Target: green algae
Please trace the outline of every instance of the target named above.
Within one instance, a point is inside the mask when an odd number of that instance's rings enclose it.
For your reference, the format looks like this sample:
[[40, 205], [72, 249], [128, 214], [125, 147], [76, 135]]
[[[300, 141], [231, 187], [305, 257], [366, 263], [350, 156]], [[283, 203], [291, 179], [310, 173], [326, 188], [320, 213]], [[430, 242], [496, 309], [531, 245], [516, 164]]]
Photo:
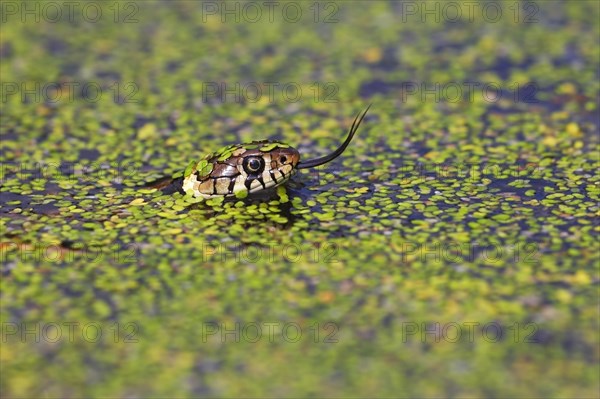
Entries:
[[204, 177], [208, 176], [212, 172], [214, 165], [206, 160], [201, 160], [196, 166], [196, 170], [200, 173], [200, 177]]
[[198, 163], [195, 161], [190, 161], [190, 162], [186, 168], [183, 175], [186, 178], [190, 176], [195, 170], [198, 170]]
[[[2, 24], [2, 82], [95, 81], [105, 89], [97, 102], [79, 96], [70, 101], [24, 101], [16, 94], [2, 103], [2, 197], [0, 212], [2, 271], [2, 394], [8, 397], [75, 396], [223, 396], [485, 396], [590, 397], [598, 393], [598, 172], [598, 6], [590, 2], [539, 2], [538, 23], [524, 24], [508, 12], [496, 23], [479, 19], [448, 24], [417, 20], [400, 12], [403, 3], [338, 3], [337, 23], [223, 23], [190, 2], [176, 2], [172, 9], [151, 1], [138, 4], [137, 24], [79, 23]], [[309, 158], [325, 155], [340, 142], [357, 112], [373, 101], [373, 107], [347, 151], [331, 164], [298, 174], [286, 185], [260, 198], [202, 199], [140, 187], [166, 176], [188, 176], [187, 162], [208, 153], [226, 160], [240, 143], [263, 139], [282, 140]], [[303, 100], [204, 101], [206, 82], [235, 82], [301, 82]], [[466, 81], [495, 82], [507, 90], [497, 102], [476, 91], [470, 100], [451, 102], [409, 93], [405, 82], [449, 83]], [[31, 336], [9, 335], [7, 328], [40, 325], [65, 322], [98, 323], [104, 334], [95, 341], [89, 337], [32, 343]], [[315, 101], [314, 78], [337, 85], [339, 102]], [[211, 322], [231, 330], [240, 322], [240, 338], [207, 333]], [[298, 341], [282, 334], [284, 323], [295, 323], [303, 333]], [[255, 323], [263, 326], [263, 336], [255, 343], [243, 328]], [[462, 327], [460, 339], [440, 333], [454, 322]], [[528, 81], [536, 84], [535, 102], [522, 90]], [[262, 323], [277, 323], [273, 343]], [[126, 83], [134, 82], [137, 94], [127, 99]], [[121, 82], [115, 102], [113, 81]], [[465, 323], [474, 326], [472, 341]], [[307, 4], [303, 18], [313, 18]], [[264, 143], [244, 147], [263, 150]]]

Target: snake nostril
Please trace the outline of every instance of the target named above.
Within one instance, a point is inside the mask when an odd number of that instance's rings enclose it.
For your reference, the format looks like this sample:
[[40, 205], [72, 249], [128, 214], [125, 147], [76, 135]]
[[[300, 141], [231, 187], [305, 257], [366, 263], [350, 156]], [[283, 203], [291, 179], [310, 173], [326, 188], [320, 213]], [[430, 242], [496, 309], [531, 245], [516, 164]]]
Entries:
[[282, 164], [286, 162], [287, 160], [288, 159], [284, 156], [281, 156], [280, 159], [280, 161]]

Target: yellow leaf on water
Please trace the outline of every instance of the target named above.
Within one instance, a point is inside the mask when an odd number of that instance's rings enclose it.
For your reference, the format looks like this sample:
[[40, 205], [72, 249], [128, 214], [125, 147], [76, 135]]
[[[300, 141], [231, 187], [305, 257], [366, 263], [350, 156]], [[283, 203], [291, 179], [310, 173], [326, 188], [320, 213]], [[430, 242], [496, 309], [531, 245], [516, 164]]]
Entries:
[[580, 133], [579, 125], [576, 123], [572, 122], [566, 125], [566, 131], [570, 136], [574, 136], [578, 137], [581, 136], [581, 131]]
[[151, 138], [156, 136], [156, 127], [154, 124], [148, 123], [150, 124], [146, 124], [139, 129], [137, 135], [138, 139], [146, 139]]
[[382, 58], [383, 53], [382, 52], [381, 48], [375, 47], [373, 47], [366, 50], [361, 54], [363, 58], [366, 62], [371, 64], [379, 62]]

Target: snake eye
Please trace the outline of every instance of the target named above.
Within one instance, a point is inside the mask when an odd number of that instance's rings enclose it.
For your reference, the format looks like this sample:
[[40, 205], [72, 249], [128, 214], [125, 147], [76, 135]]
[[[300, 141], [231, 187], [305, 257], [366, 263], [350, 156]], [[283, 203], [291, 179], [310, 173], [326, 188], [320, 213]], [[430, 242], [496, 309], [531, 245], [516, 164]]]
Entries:
[[284, 164], [287, 160], [286, 156], [281, 156], [280, 159], [280, 163]]
[[257, 159], [250, 159], [248, 163], [248, 169], [251, 171], [257, 171], [260, 167], [260, 161]]
[[264, 168], [264, 160], [261, 158], [256, 157], [252, 157], [244, 160], [244, 168], [248, 174], [256, 174], [261, 172]]

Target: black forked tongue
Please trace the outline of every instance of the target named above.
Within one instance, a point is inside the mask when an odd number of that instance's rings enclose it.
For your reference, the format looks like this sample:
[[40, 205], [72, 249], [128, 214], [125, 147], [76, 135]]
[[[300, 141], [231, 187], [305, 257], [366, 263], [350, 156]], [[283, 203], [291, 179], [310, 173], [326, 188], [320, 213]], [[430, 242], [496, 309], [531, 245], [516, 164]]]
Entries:
[[348, 136], [342, 145], [336, 150], [332, 153], [328, 155], [323, 157], [305, 161], [300, 161], [296, 168], [299, 169], [310, 168], [322, 165], [329, 162], [333, 160], [342, 154], [345, 150], [351, 141], [355, 134], [360, 124], [366, 115], [368, 111], [372, 104], [370, 104], [362, 114], [357, 115], [349, 131]]

